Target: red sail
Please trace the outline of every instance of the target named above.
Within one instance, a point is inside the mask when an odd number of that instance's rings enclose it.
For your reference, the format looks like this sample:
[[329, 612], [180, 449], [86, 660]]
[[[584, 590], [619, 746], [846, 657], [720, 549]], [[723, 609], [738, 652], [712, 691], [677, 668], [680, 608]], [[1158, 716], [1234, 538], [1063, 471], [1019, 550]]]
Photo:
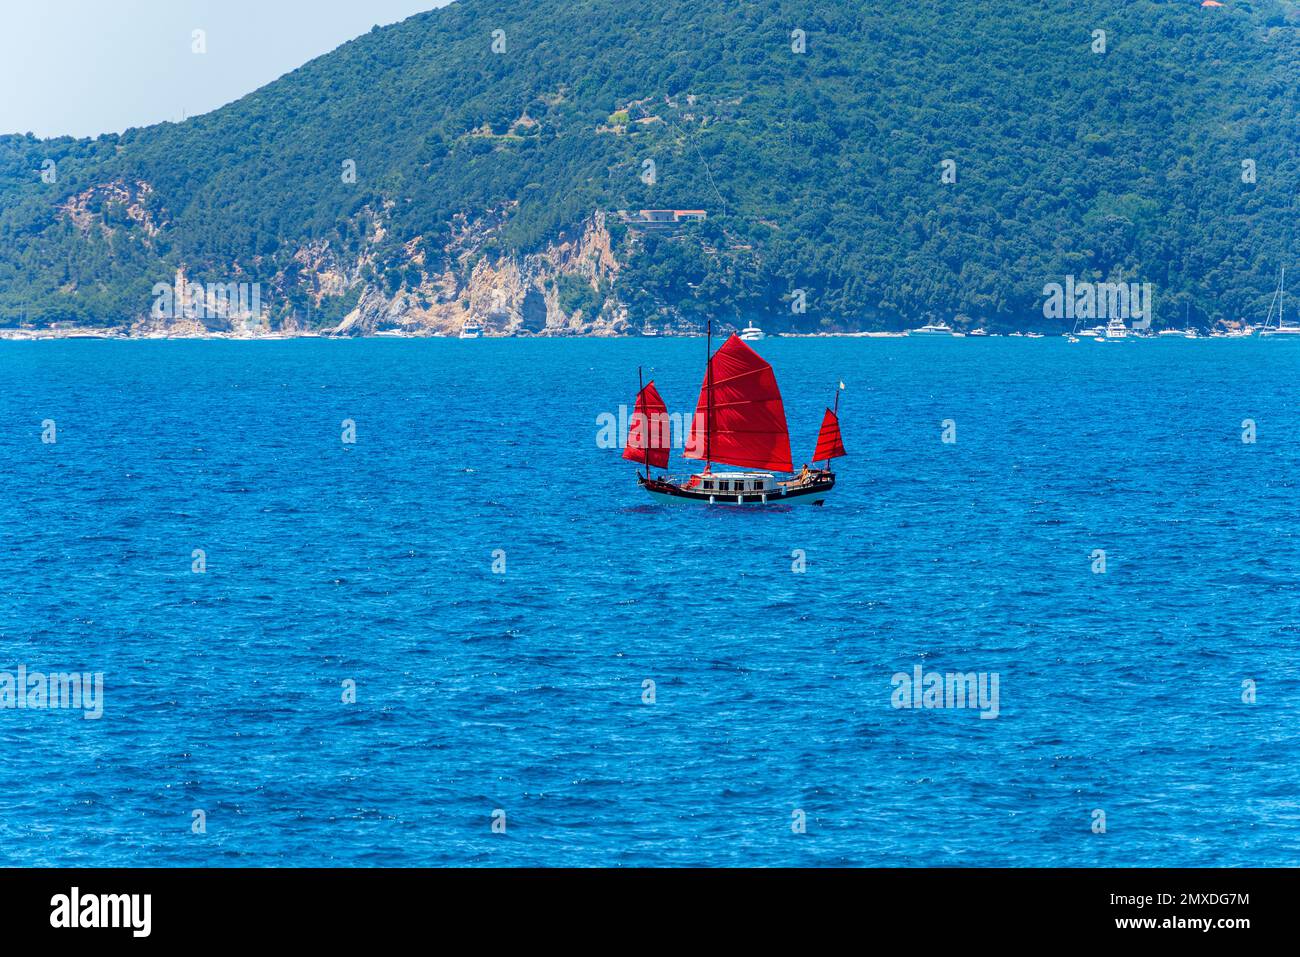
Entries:
[[633, 414], [629, 422], [627, 441], [623, 458], [645, 465], [647, 458], [647, 438], [649, 449], [648, 460], [651, 467], [666, 468], [669, 460], [671, 438], [666, 406], [652, 380], [638, 393]]
[[812, 461], [824, 461], [843, 456], [847, 454], [842, 443], [839, 421], [835, 412], [828, 408], [825, 412]]
[[[711, 357], [686, 445], [685, 457], [727, 463], [738, 467], [793, 472], [788, 431], [782, 398], [771, 366], [735, 334]], [[711, 419], [707, 425], [708, 441], [700, 428], [709, 416], [711, 406]], [[712, 386], [712, 402], [708, 395]]]

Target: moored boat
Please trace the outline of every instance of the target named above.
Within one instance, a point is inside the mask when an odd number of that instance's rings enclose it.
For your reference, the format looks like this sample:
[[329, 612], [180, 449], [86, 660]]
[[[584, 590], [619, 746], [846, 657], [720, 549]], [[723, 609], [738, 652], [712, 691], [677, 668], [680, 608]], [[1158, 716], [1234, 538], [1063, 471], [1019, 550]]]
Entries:
[[941, 320], [937, 322], [932, 321], [927, 323], [921, 327], [909, 331], [908, 335], [912, 337], [949, 337], [953, 336], [954, 332], [953, 328]]
[[757, 326], [753, 321], [751, 321], [739, 334], [741, 339], [746, 342], [763, 340], [765, 336], [761, 328]]
[[[1286, 323], [1284, 308], [1285, 304], [1285, 266], [1281, 270], [1279, 284], [1264, 323], [1258, 334], [1262, 337], [1283, 337], [1300, 336], [1300, 324]], [[1276, 305], [1276, 320], [1273, 319], [1274, 305]]]

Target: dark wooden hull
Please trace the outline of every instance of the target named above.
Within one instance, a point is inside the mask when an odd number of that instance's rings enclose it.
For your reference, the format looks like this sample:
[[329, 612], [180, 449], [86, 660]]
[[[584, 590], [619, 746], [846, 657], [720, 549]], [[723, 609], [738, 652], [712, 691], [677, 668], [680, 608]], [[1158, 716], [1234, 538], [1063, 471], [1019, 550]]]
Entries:
[[647, 479], [639, 474], [638, 482], [656, 500], [666, 504], [705, 504], [741, 506], [747, 507], [769, 505], [822, 505], [827, 493], [835, 487], [835, 477], [833, 473], [828, 473], [802, 486], [792, 487], [781, 487], [765, 492], [709, 492], [693, 489], [662, 479]]

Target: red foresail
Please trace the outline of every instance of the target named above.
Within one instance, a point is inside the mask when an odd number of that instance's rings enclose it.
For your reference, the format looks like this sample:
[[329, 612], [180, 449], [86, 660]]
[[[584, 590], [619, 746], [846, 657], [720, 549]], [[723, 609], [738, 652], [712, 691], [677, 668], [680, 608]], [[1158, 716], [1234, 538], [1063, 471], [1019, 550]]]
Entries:
[[711, 357], [686, 444], [685, 457], [727, 463], [735, 466], [788, 472], [793, 471], [788, 430], [782, 399], [772, 367], [735, 334]]
[[825, 412], [819, 433], [815, 452], [811, 461], [824, 461], [843, 456], [847, 454], [842, 443], [839, 421], [836, 413], [828, 408]]
[[627, 441], [623, 458], [645, 465], [647, 461], [647, 447], [649, 465], [658, 468], [666, 468], [669, 460], [671, 438], [666, 405], [651, 380], [638, 394], [633, 414], [629, 422]]

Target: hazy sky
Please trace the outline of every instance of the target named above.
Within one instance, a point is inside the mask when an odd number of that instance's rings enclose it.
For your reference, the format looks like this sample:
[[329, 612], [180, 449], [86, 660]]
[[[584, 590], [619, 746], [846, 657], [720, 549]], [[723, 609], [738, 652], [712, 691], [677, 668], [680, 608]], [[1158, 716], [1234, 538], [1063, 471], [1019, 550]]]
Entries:
[[[449, 0], [0, 0], [0, 133], [89, 136], [207, 112], [236, 99], [379, 24], [393, 23], [421, 11], [445, 5]], [[207, 53], [192, 52], [194, 30], [205, 30]]]

